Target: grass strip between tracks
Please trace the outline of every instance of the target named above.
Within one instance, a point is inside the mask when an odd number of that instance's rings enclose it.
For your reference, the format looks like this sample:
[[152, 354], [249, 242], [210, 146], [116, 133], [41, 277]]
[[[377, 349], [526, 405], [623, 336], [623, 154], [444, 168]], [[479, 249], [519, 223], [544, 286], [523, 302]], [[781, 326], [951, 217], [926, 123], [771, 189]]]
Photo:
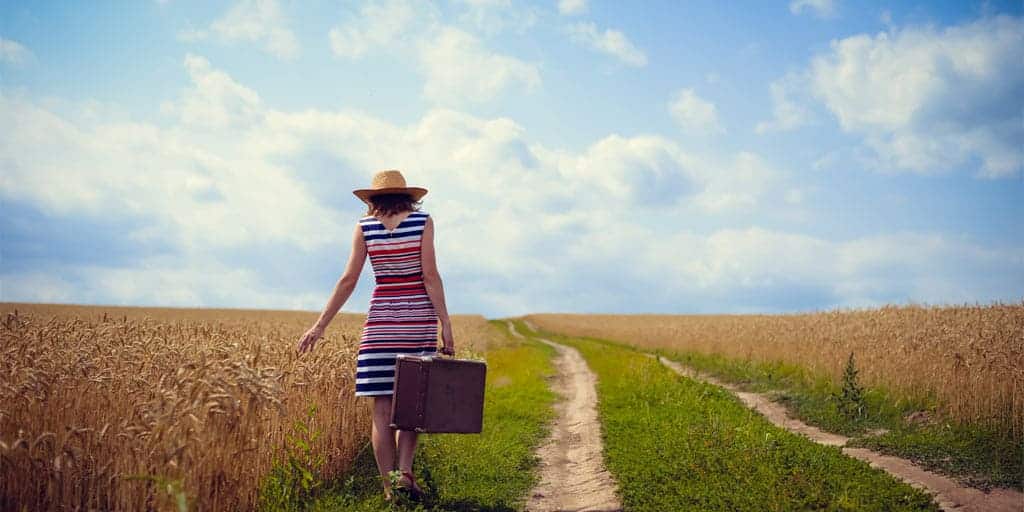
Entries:
[[[483, 426], [481, 434], [420, 434], [413, 470], [420, 484], [431, 496], [423, 505], [395, 506], [394, 510], [501, 511], [510, 512], [521, 509], [529, 491], [537, 482], [535, 450], [547, 435], [548, 423], [553, 417], [554, 393], [548, 389], [547, 379], [555, 373], [551, 360], [555, 353], [554, 349], [537, 341], [517, 339], [486, 353], [487, 369]], [[384, 501], [372, 449], [368, 443], [359, 455], [350, 474], [328, 485], [316, 501], [302, 505], [301, 510], [330, 511], [372, 511], [390, 509]], [[507, 333], [504, 322], [490, 321], [495, 328]]]
[[[843, 455], [838, 448], [819, 445], [803, 437], [774, 426], [726, 390], [674, 374], [655, 359], [629, 347], [593, 339], [572, 338], [542, 331], [539, 336], [577, 348], [598, 377], [599, 412], [602, 422], [606, 465], [619, 483], [626, 510], [787, 510], [938, 510], [928, 495], [861, 461]], [[521, 321], [516, 323], [521, 333], [532, 333]]]

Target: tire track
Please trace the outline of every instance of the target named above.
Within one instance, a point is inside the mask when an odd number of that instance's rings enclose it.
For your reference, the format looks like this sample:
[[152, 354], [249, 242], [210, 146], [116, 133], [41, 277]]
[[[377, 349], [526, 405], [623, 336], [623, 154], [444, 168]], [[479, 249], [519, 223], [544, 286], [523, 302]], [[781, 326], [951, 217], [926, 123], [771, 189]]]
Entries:
[[[603, 463], [603, 447], [597, 408], [596, 377], [576, 349], [541, 338], [534, 338], [554, 348], [558, 354], [553, 362], [558, 374], [552, 383], [552, 388], [560, 398], [555, 405], [556, 417], [549, 436], [537, 451], [540, 462], [540, 483], [531, 491], [525, 510], [536, 512], [565, 511], [622, 511], [622, 505], [616, 493], [617, 485]], [[514, 337], [525, 338], [509, 320], [506, 324]]]
[[844, 454], [864, 461], [873, 467], [881, 469], [909, 484], [930, 493], [942, 510], [960, 512], [1018, 512], [1024, 510], [1024, 494], [1012, 489], [996, 489], [988, 493], [971, 487], [964, 486], [949, 478], [926, 470], [906, 459], [882, 454], [865, 448], [845, 447], [850, 438], [841, 435], [825, 432], [790, 416], [784, 406], [771, 400], [767, 395], [743, 391], [735, 386], [663, 357], [648, 353], [649, 357], [655, 357], [664, 365], [678, 374], [724, 388], [736, 395], [748, 407], [757, 411], [774, 424], [789, 431], [803, 435], [820, 444], [839, 447]]

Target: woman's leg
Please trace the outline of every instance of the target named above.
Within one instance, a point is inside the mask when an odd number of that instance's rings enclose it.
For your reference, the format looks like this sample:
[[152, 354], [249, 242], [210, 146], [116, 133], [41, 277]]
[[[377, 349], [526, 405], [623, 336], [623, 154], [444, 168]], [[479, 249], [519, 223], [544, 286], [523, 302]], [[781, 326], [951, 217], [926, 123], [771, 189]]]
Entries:
[[375, 458], [386, 489], [390, 489], [390, 481], [387, 474], [394, 469], [396, 445], [395, 429], [390, 427], [391, 395], [383, 395], [374, 397], [374, 407], [371, 436], [371, 440], [374, 450]]
[[418, 436], [418, 432], [411, 430], [398, 430], [398, 440], [397, 444], [398, 450], [398, 465], [400, 470], [412, 473], [412, 469], [414, 454], [417, 444]]

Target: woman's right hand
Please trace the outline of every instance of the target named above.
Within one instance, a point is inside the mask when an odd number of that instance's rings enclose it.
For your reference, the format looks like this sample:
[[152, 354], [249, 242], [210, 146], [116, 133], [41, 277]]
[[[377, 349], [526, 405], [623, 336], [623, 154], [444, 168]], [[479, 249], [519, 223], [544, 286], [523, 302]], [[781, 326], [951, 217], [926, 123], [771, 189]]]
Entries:
[[318, 339], [323, 336], [324, 328], [314, 325], [301, 338], [297, 346], [297, 350], [302, 353], [312, 350]]
[[441, 350], [442, 354], [454, 357], [454, 342], [452, 333], [450, 328], [442, 328], [442, 336], [443, 346]]

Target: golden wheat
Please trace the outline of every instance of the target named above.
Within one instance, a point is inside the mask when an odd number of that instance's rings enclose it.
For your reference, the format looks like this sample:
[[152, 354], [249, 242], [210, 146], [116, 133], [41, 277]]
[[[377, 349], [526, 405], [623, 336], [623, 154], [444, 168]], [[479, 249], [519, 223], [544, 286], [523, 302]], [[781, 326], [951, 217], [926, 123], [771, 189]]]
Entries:
[[[129, 478], [138, 475], [178, 480], [192, 503], [202, 510], [247, 510], [256, 507], [260, 482], [268, 473], [294, 421], [303, 419], [310, 403], [318, 406], [311, 427], [324, 432], [314, 449], [325, 458], [324, 473], [329, 478], [344, 472], [369, 434], [370, 400], [354, 397], [355, 357], [363, 314], [338, 314], [313, 352], [298, 355], [295, 343], [318, 316], [308, 312], [44, 305], [1, 303], [0, 352], [0, 509], [52, 509], [151, 510], [169, 507], [166, 489], [152, 480]], [[459, 357], [476, 354], [503, 339], [481, 316], [453, 315], [453, 324]]]
[[610, 339], [646, 347], [698, 352], [760, 362], [777, 361], [796, 364], [838, 380], [849, 352], [853, 352], [864, 383], [889, 389], [900, 397], [937, 399], [942, 415], [962, 423], [980, 424], [997, 428], [1019, 440], [1024, 439], [1024, 303], [988, 305], [936, 306], [909, 305], [772, 315], [624, 315], [536, 314], [525, 317], [541, 328], [571, 335]]

